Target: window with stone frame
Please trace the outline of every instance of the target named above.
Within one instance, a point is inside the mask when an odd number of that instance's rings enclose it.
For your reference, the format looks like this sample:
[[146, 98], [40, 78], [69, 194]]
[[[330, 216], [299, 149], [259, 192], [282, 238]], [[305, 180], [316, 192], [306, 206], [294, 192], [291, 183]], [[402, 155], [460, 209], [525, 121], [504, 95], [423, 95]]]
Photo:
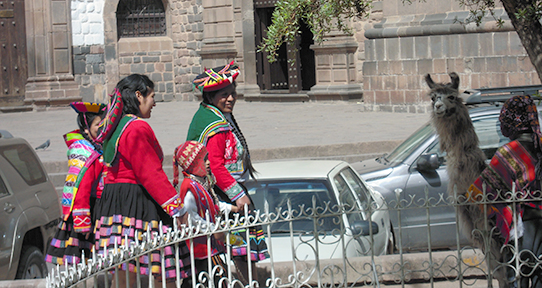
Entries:
[[164, 6], [161, 0], [120, 0], [117, 9], [117, 28], [118, 38], [133, 37], [141, 37], [164, 36], [166, 35], [166, 17]]

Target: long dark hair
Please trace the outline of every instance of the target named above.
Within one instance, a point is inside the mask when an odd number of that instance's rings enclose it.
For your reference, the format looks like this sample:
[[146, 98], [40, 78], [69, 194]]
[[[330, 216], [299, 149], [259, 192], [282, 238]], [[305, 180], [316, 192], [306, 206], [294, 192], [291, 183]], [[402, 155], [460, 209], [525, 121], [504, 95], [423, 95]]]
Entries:
[[154, 82], [147, 77], [149, 76], [138, 74], [131, 74], [118, 82], [116, 87], [120, 92], [124, 104], [123, 111], [124, 114], [134, 114], [136, 115], [140, 113], [139, 107], [140, 103], [136, 95], [137, 90], [146, 98], [150, 92], [150, 91], [154, 89]]

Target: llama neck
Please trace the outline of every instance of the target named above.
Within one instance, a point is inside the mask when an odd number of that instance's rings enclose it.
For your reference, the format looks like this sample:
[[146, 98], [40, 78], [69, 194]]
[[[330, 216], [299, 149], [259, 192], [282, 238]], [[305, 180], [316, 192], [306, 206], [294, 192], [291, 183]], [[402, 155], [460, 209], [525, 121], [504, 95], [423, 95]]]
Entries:
[[443, 117], [433, 117], [433, 122], [439, 137], [441, 148], [441, 150], [446, 151], [449, 157], [459, 157], [466, 154], [467, 151], [478, 150], [478, 138], [466, 109], [458, 109], [456, 113]]

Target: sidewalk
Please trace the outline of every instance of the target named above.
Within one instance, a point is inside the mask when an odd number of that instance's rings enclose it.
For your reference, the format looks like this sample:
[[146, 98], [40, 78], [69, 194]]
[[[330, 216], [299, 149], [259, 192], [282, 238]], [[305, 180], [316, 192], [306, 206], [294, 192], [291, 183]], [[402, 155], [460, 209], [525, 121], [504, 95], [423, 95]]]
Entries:
[[[314, 147], [319, 146], [326, 150], [343, 150], [348, 155], [347, 146], [351, 149], [378, 148], [388, 152], [401, 140], [406, 138], [430, 118], [430, 114], [419, 114], [364, 111], [364, 106], [355, 102], [320, 102], [296, 103], [247, 102], [241, 100], [236, 103], [234, 113], [251, 150], [255, 161], [269, 160], [270, 154], [279, 153], [275, 158], [293, 158], [306, 157], [315, 151]], [[51, 143], [49, 149], [36, 151], [43, 163], [66, 161], [66, 146], [61, 135], [76, 128], [76, 113], [69, 107], [41, 112], [27, 112], [0, 114], [0, 129], [8, 130], [13, 136], [25, 138], [34, 148], [49, 139]], [[199, 102], [161, 102], [153, 109], [151, 118], [147, 120], [154, 130], [166, 156], [173, 154], [174, 148], [184, 142], [189, 124], [193, 115], [198, 108]], [[339, 156], [342, 151], [332, 151]]]

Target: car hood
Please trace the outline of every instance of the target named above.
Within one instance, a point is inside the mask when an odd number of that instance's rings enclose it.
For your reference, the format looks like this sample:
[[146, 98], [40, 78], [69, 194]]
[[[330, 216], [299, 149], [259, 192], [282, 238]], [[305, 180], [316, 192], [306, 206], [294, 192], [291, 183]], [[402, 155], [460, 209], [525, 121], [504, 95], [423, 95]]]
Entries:
[[388, 176], [392, 172], [393, 168], [379, 162], [375, 159], [368, 159], [370, 160], [365, 160], [358, 162], [350, 164], [359, 174], [365, 181], [370, 181], [379, 178], [383, 178]]

